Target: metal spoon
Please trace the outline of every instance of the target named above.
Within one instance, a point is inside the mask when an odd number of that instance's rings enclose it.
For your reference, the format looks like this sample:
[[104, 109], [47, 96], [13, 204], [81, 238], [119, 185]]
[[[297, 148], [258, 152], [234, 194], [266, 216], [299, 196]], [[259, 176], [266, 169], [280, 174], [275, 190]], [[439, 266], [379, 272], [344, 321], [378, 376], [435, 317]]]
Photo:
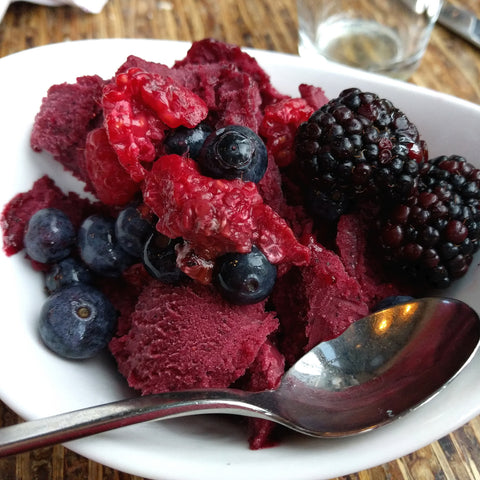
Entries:
[[367, 431], [392, 421], [428, 400], [456, 375], [471, 359], [479, 348], [480, 324], [478, 315], [466, 304], [453, 299], [425, 298], [375, 313], [354, 323], [338, 338], [319, 344], [304, 356], [287, 371], [278, 389], [254, 393], [230, 389], [173, 392], [128, 399], [6, 427], [0, 429], [0, 456], [15, 454], [39, 447], [60, 443], [128, 425], [148, 421], [204, 413], [230, 413], [268, 419], [305, 434], [317, 437], [340, 437]]

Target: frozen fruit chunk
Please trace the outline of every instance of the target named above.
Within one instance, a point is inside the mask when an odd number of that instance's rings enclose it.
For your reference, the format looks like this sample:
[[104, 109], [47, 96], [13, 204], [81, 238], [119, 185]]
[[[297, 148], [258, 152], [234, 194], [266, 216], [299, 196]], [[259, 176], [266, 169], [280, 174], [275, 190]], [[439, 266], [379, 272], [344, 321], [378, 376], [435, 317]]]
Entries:
[[148, 174], [143, 189], [144, 201], [158, 217], [157, 231], [171, 238], [182, 237], [199, 256], [209, 260], [213, 259], [224, 253], [231, 252], [248, 253], [255, 243], [272, 263], [306, 264], [309, 259], [309, 250], [299, 243], [287, 223], [268, 206], [264, 204], [255, 184], [251, 182], [244, 182], [238, 179], [228, 180], [205, 177], [199, 173], [197, 163], [190, 159], [173, 154], [163, 156], [157, 160]]
[[281, 345], [281, 349], [289, 363], [296, 361], [302, 354], [321, 342], [334, 338], [339, 335], [353, 322], [368, 314], [368, 307], [363, 298], [361, 288], [356, 279], [348, 274], [340, 258], [333, 252], [316, 243], [312, 240], [309, 245], [312, 256], [310, 264], [305, 267], [293, 268], [277, 281], [272, 297], [284, 334]]
[[81, 180], [86, 181], [83, 154], [86, 134], [101, 121], [101, 100], [102, 90], [105, 82], [98, 76], [84, 76], [77, 79], [76, 83], [64, 83], [50, 87], [35, 118], [30, 140], [32, 148], [36, 151], [46, 150], [68, 170]]
[[216, 90], [220, 83], [220, 79], [223, 75], [223, 71], [235, 69], [232, 65], [222, 64], [202, 64], [194, 65], [188, 64], [179, 68], [171, 68], [163, 64], [154, 62], [150, 62], [135, 56], [129, 56], [124, 64], [118, 69], [117, 74], [128, 72], [132, 68], [140, 69], [148, 73], [164, 76], [168, 76], [200, 97], [206, 104], [209, 111], [216, 110], [218, 101]]
[[156, 155], [155, 142], [162, 140], [164, 127], [161, 122], [151, 111], [147, 110], [138, 102], [130, 98], [122, 97], [116, 93], [113, 87], [105, 88], [103, 100], [105, 115], [105, 125], [109, 140], [115, 153], [117, 154], [119, 162], [135, 182], [139, 182], [143, 180], [145, 173], [145, 169], [142, 163], [154, 162]]
[[123, 205], [129, 202], [139, 190], [139, 185], [133, 181], [128, 173], [120, 164], [117, 156], [108, 139], [105, 129], [103, 127], [90, 131], [87, 137], [85, 148], [85, 165], [88, 176], [93, 186], [94, 193], [100, 201], [107, 205]]
[[93, 286], [80, 283], [61, 289], [47, 298], [40, 312], [38, 327], [39, 334], [45, 345], [55, 353], [64, 358], [81, 360], [91, 358], [95, 356], [107, 347], [115, 329], [117, 314], [109, 299]]
[[246, 52], [242, 51], [238, 46], [218, 41], [214, 39], [207, 38], [193, 43], [185, 58], [175, 63], [174, 68], [180, 68], [188, 65], [224, 63], [234, 65], [238, 70], [247, 74], [258, 84], [263, 101], [263, 105], [273, 103], [287, 96], [280, 94], [273, 86], [269, 76], [253, 57]]
[[357, 279], [361, 287], [363, 296], [371, 309], [378, 301], [386, 297], [404, 294], [413, 293], [413, 287], [401, 283], [398, 279], [395, 281], [387, 275], [380, 258], [372, 248], [373, 242], [368, 242], [368, 235], [371, 224], [358, 214], [348, 214], [340, 217], [337, 228], [336, 244], [343, 263], [348, 274]]
[[306, 100], [309, 105], [315, 110], [317, 110], [329, 101], [329, 100], [324, 91], [321, 87], [319, 87], [307, 84], [300, 84], [298, 88], [300, 93], [301, 97]]
[[258, 86], [249, 75], [242, 72], [237, 72], [230, 69], [225, 71], [221, 79], [221, 83], [217, 89], [217, 111], [218, 119], [215, 126], [220, 127], [228, 125], [242, 125], [248, 127], [257, 132], [261, 119], [261, 106], [262, 100]]
[[38, 262], [48, 264], [53, 264], [70, 256], [76, 241], [76, 231], [69, 217], [61, 210], [54, 208], [45, 208], [37, 211], [30, 219], [25, 231], [24, 240], [25, 249], [28, 256]]
[[131, 316], [135, 309], [138, 298], [146, 284], [152, 280], [142, 264], [138, 263], [127, 268], [120, 277], [114, 278], [97, 276], [96, 282], [101, 291], [108, 297], [114, 306], [118, 313], [117, 330], [115, 335], [120, 336], [127, 334], [131, 326]]
[[208, 110], [204, 102], [196, 95], [169, 77], [145, 72], [138, 68], [131, 68], [127, 72], [118, 74], [113, 82], [105, 87], [102, 102], [104, 110], [106, 131], [110, 142], [121, 164], [127, 171], [135, 182], [139, 182], [143, 180], [146, 170], [142, 163], [149, 163], [154, 161], [158, 155], [156, 150], [164, 136], [164, 132], [167, 127], [175, 128], [181, 125], [192, 128], [207, 117]]
[[230, 63], [214, 63], [212, 64], [202, 64], [194, 65], [188, 64], [180, 68], [172, 70], [172, 76], [205, 101], [209, 110], [207, 122], [215, 128], [219, 128], [229, 125], [242, 125], [248, 127], [257, 132], [263, 113], [261, 92], [257, 82], [247, 73], [240, 70]]
[[155, 62], [144, 59], [135, 55], [129, 55], [123, 64], [116, 70], [116, 75], [123, 73], [125, 73], [132, 68], [139, 69], [148, 73], [162, 75], [170, 75], [172, 71], [171, 67], [168, 66], [162, 63]]
[[[285, 367], [285, 361], [283, 355], [271, 341], [268, 339], [260, 349], [253, 363], [251, 364], [246, 373], [235, 386], [250, 391], [260, 391], [274, 389], [278, 387], [284, 373]], [[249, 421], [249, 445], [252, 450], [255, 450], [272, 446], [276, 442], [272, 435], [275, 428], [275, 424], [267, 420], [252, 418]]]
[[265, 312], [263, 303], [245, 306], [234, 306], [224, 301], [213, 287], [191, 283], [183, 286], [172, 286], [153, 281], [143, 290], [138, 300], [135, 312], [131, 316], [131, 326], [128, 333], [111, 341], [110, 348], [117, 361], [119, 370], [127, 378], [129, 385], [145, 394], [195, 388], [221, 388], [228, 387], [245, 373], [269, 335], [277, 328], [278, 322], [273, 313]]

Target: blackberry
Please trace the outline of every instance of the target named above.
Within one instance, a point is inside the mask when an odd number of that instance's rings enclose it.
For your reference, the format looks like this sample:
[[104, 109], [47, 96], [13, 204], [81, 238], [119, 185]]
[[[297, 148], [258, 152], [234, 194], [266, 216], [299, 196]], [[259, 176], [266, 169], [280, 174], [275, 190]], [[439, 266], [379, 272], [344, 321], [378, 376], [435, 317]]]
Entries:
[[380, 243], [386, 260], [416, 279], [436, 288], [447, 288], [453, 280], [462, 276], [466, 273], [472, 261], [472, 256], [479, 249], [480, 235], [480, 170], [476, 169], [461, 156], [454, 155], [437, 157], [422, 165], [419, 177], [418, 192], [407, 201], [401, 202], [385, 210], [379, 221], [380, 229]]
[[[383, 99], [372, 93], [362, 91], [354, 87], [341, 92], [338, 98], [332, 100], [323, 106], [298, 128], [295, 140], [296, 165], [299, 170], [299, 181], [308, 198], [307, 205], [314, 217], [323, 219], [323, 205], [327, 204], [330, 218], [332, 211], [337, 210], [339, 215], [345, 212], [346, 208], [363, 199], [402, 200], [407, 198], [415, 191], [419, 172], [419, 165], [427, 159], [426, 144], [422, 141], [415, 125], [387, 99]], [[332, 208], [332, 200], [339, 205]], [[319, 197], [316, 201], [312, 201], [312, 197]], [[335, 197], [340, 199], [337, 203]]]

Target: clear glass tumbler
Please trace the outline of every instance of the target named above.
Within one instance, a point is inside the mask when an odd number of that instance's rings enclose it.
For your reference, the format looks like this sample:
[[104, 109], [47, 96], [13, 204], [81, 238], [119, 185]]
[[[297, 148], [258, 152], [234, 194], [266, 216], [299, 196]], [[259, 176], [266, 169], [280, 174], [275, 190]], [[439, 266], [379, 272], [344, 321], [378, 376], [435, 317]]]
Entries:
[[299, 28], [299, 54], [306, 57], [321, 56], [328, 60], [401, 79], [407, 79], [417, 68], [428, 44], [434, 26], [442, 6], [442, 0], [297, 0]]

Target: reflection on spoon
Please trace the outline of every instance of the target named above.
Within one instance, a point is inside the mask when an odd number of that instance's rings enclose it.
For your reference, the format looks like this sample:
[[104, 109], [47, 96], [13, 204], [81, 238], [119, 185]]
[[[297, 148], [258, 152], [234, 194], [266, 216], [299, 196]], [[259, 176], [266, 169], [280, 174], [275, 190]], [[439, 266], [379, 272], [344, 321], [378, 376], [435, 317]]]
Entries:
[[318, 345], [305, 355], [286, 372], [278, 389], [261, 392], [248, 392], [231, 389], [172, 392], [124, 400], [6, 427], [0, 429], [0, 456], [15, 454], [38, 447], [60, 443], [128, 425], [154, 420], [204, 413], [227, 413], [258, 417], [274, 421], [299, 432], [316, 437], [340, 437], [364, 432], [388, 423], [424, 403], [455, 377], [477, 352], [480, 338], [480, 321], [478, 315], [466, 304], [457, 300], [441, 298], [424, 298], [378, 312], [355, 322], [341, 336]]

